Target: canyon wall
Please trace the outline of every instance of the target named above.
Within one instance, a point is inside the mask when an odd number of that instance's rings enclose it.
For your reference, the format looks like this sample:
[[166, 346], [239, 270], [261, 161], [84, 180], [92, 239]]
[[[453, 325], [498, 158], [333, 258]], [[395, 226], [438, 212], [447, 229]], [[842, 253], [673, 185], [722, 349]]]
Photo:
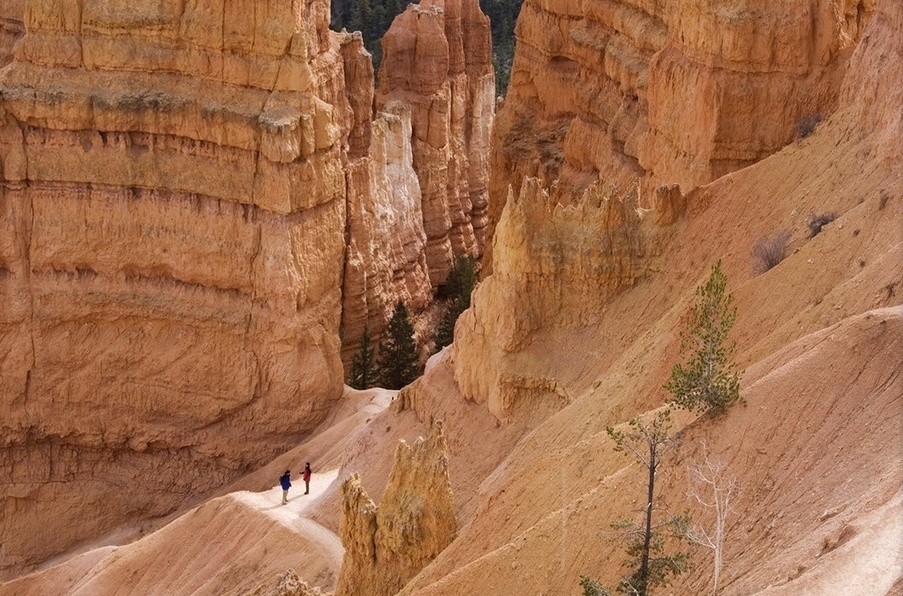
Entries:
[[[476, 252], [480, 217], [485, 218], [486, 158], [469, 160], [470, 148], [487, 145], [494, 104], [472, 90], [455, 94], [444, 143], [463, 152], [436, 165], [416, 151], [422, 95], [436, 102], [436, 90], [413, 90], [402, 99], [382, 97], [374, 113], [373, 66], [358, 34], [330, 32], [328, 1], [258, 2], [53, 1], [7, 2], [0, 11], [0, 61], [12, 61], [0, 73], [0, 290], [5, 307], [0, 314], [0, 469], [5, 480], [0, 490], [0, 573], [11, 574], [134, 520], [162, 516], [297, 443], [298, 438], [315, 427], [342, 393], [342, 337], [346, 356], [366, 324], [378, 335], [397, 298], [423, 308], [442, 277], [442, 259], [429, 263], [430, 224], [421, 189], [431, 172], [460, 167], [446, 193], [462, 215], [446, 233], [456, 250]], [[468, 90], [474, 71], [492, 86], [488, 52], [462, 70], [449, 65], [447, 78]], [[474, 22], [486, 21], [472, 1], [463, 13]], [[457, 17], [446, 26], [450, 34], [468, 30]], [[446, 46], [462, 49], [469, 34]]]
[[[490, 229], [483, 272], [492, 274], [474, 296], [474, 308], [459, 321], [456, 338], [456, 378], [464, 394], [488, 405], [497, 418], [509, 418], [516, 409], [552, 411], [571, 400], [560, 375], [531, 344], [537, 335], [550, 346], [558, 329], [590, 324], [607, 299], [643, 276], [655, 251], [659, 226], [675, 222], [693, 189], [772, 154], [802, 133], [797, 125], [811, 117], [826, 116], [835, 110], [846, 65], [873, 3], [809, 0], [801, 6], [776, 0], [760, 3], [694, 1], [667, 3], [639, 0], [580, 2], [524, 0], [516, 31], [518, 43], [508, 94], [497, 116], [492, 145]], [[630, 190], [630, 209], [589, 210], [585, 191], [598, 183]], [[570, 216], [555, 204], [578, 206]], [[505, 204], [514, 196], [517, 202], [509, 211]], [[592, 279], [602, 286], [592, 292]], [[522, 186], [525, 176], [537, 179]], [[627, 214], [636, 208], [643, 217]]]
[[829, 115], [834, 108], [850, 48], [859, 37], [864, 15], [874, 0], [807, 0], [801, 4], [777, 0], [753, 3], [691, 0], [674, 3], [640, 0], [570, 2], [563, 0], [525, 0], [516, 29], [517, 47], [509, 89], [492, 138], [491, 222], [498, 222], [509, 185], [518, 187], [523, 176], [537, 176], [547, 185], [559, 178], [560, 201], [575, 200], [592, 181], [600, 178], [623, 187], [640, 178], [642, 189], [678, 183], [684, 192], [762, 159], [793, 140], [801, 123]]
[[342, 330], [344, 341], [343, 360], [349, 361], [366, 326], [377, 337], [399, 298], [416, 312], [431, 300], [434, 287], [444, 283], [456, 255], [482, 255], [484, 231], [488, 218], [489, 148], [495, 107], [489, 20], [480, 10], [478, 0], [427, 0], [409, 7], [393, 21], [382, 42], [383, 56], [376, 95], [360, 101], [355, 113], [369, 112], [371, 101], [375, 112], [372, 125], [361, 126], [360, 147], [369, 142], [369, 153], [354, 151], [355, 136], [352, 132], [351, 160], [348, 165], [349, 223]]
[[489, 151], [495, 104], [489, 20], [481, 11], [477, 0], [424, 0], [418, 5], [410, 5], [395, 20], [382, 41], [383, 54], [377, 99], [378, 108], [396, 101], [408, 105], [411, 112], [413, 157], [423, 197], [423, 222], [427, 240], [426, 257], [430, 278], [434, 285], [443, 284], [455, 256], [466, 254], [478, 256], [482, 253], [483, 234], [488, 214]]
[[24, 0], [6, 0], [0, 8], [0, 68], [10, 62], [12, 58], [12, 49], [15, 43], [24, 33], [24, 25], [23, 21], [24, 9]]
[[31, 2], [24, 11], [27, 33], [15, 48], [15, 60], [0, 75], [0, 226], [0, 291], [5, 306], [0, 321], [2, 417], [2, 568], [31, 564], [87, 538], [113, 529], [126, 518], [159, 516], [294, 444], [316, 424], [341, 395], [343, 376], [338, 354], [345, 219], [345, 181], [341, 163], [351, 115], [343, 78], [344, 53], [366, 58], [361, 44], [329, 34], [327, 3], [253, 3], [251, 20], [234, 3], [155, 2]]

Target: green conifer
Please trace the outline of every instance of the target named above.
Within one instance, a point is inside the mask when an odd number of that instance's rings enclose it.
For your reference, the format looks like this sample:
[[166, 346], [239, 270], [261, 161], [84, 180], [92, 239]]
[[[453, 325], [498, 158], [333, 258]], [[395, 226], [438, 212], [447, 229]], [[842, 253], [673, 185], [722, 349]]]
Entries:
[[352, 357], [351, 366], [351, 373], [348, 384], [355, 389], [365, 389], [373, 385], [376, 379], [376, 369], [374, 359], [374, 350], [371, 344], [371, 339], [368, 327], [365, 326], [363, 333], [360, 339], [358, 352]]
[[696, 290], [696, 300], [689, 317], [686, 331], [681, 336], [681, 354], [683, 361], [672, 368], [671, 380], [663, 387], [673, 395], [669, 401], [676, 406], [691, 411], [709, 411], [716, 414], [724, 411], [735, 402], [742, 401], [739, 392], [739, 373], [731, 360], [736, 345], [728, 342], [728, 334], [736, 318], [737, 310], [732, 304], [732, 294], [725, 293], [726, 279], [719, 260], [713, 267], [707, 283]]
[[418, 377], [420, 372], [418, 353], [414, 337], [414, 329], [409, 317], [407, 309], [403, 302], [399, 301], [396, 305], [379, 347], [378, 377], [381, 386], [388, 389], [400, 389], [410, 383]]
[[452, 343], [455, 324], [460, 314], [470, 307], [471, 294], [477, 280], [477, 264], [475, 258], [471, 256], [465, 255], [456, 258], [445, 285], [440, 290], [440, 294], [449, 297], [441, 318], [433, 336], [436, 351]]

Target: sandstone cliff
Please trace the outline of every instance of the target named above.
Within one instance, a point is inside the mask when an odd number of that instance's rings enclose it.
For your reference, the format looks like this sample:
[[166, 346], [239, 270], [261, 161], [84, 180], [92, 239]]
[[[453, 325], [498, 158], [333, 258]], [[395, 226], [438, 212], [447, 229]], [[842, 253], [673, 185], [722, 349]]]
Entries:
[[423, 220], [420, 185], [414, 168], [411, 144], [411, 118], [409, 110], [404, 105], [392, 104], [385, 107], [368, 126], [369, 138], [368, 152], [358, 159], [349, 161], [345, 168], [348, 192], [347, 239], [343, 285], [342, 327], [344, 340], [344, 357], [347, 362], [357, 350], [359, 338], [367, 326], [372, 337], [378, 337], [383, 330], [396, 302], [401, 299], [415, 312], [423, 308], [432, 297], [432, 285], [428, 275], [425, 251], [426, 239]]
[[858, 39], [874, 0], [808, 0], [803, 3], [774, 0], [756, 4], [699, 0], [675, 3], [622, 0], [611, 2], [524, 1], [516, 31], [517, 46], [509, 90], [493, 133], [491, 222], [498, 222], [510, 184], [518, 189], [522, 176], [538, 176], [547, 185], [558, 178], [563, 200], [576, 196], [597, 177], [623, 187], [640, 177], [643, 189], [676, 182], [685, 192], [770, 155], [792, 140], [802, 119], [828, 116], [834, 109], [850, 49]]
[[[426, 306], [452, 252], [478, 252], [479, 227], [485, 218], [488, 177], [486, 157], [492, 112], [488, 24], [474, 1], [428, 9], [447, 33], [453, 57], [436, 86], [382, 99], [374, 116], [373, 68], [358, 34], [329, 32], [326, 0], [301, 0], [291, 3], [172, 2], [6, 2], [0, 10], [0, 65], [13, 61], [0, 75], [0, 291], [7, 306], [0, 315], [0, 390], [5, 402], [0, 467], [9, 479], [0, 496], [0, 511], [17, 524], [2, 524], [0, 570], [28, 565], [114, 527], [129, 516], [159, 516], [275, 454], [314, 427], [342, 392], [341, 330], [348, 355], [366, 324], [378, 336], [398, 298], [417, 309]], [[434, 118], [436, 154], [423, 151], [424, 105], [444, 99], [443, 123]], [[32, 539], [47, 523], [59, 530], [39, 541]], [[483, 51], [463, 61], [464, 49], [482, 44]], [[434, 215], [441, 211], [450, 224], [440, 233]], [[421, 180], [427, 181], [430, 205], [424, 210]], [[113, 490], [111, 486], [142, 486], [141, 491]], [[394, 80], [420, 77], [418, 68]]]
[[[384, 39], [378, 92], [352, 99], [357, 127], [352, 131], [347, 174], [348, 200], [348, 247], [346, 255], [342, 325], [346, 363], [356, 350], [365, 325], [375, 337], [382, 332], [395, 304], [400, 298], [415, 312], [428, 305], [435, 287], [444, 283], [454, 257], [463, 254], [480, 255], [488, 210], [489, 148], [495, 108], [489, 25], [476, 0], [427, 1], [411, 6], [395, 19]], [[355, 79], [373, 77], [364, 67], [349, 69], [346, 64], [346, 75], [356, 72]], [[375, 115], [370, 114], [375, 99]]]
[[24, 0], [7, 0], [0, 8], [0, 68], [12, 60], [12, 49], [14, 44], [24, 33], [24, 25], [22, 20], [24, 13]]
[[617, 291], [633, 286], [651, 270], [657, 253], [659, 229], [649, 213], [638, 211], [636, 187], [624, 192], [599, 183], [589, 188], [576, 206], [562, 206], [555, 201], [555, 190], [544, 190], [537, 179], [525, 179], [518, 195], [510, 194], [493, 239], [494, 272], [474, 292], [472, 307], [461, 316], [455, 330], [455, 377], [464, 395], [483, 404], [499, 419], [509, 418], [517, 408], [539, 418], [567, 404], [571, 398], [559, 368], [543, 359], [549, 348], [549, 334], [598, 324], [608, 302]]
[[392, 596], [454, 540], [457, 530], [454, 504], [448, 474], [448, 450], [441, 426], [436, 425], [427, 440], [421, 438], [409, 446], [403, 441], [398, 444], [393, 467], [379, 506], [375, 505], [363, 488], [357, 475], [350, 476], [342, 484], [342, 509], [341, 536], [346, 552], [336, 590], [336, 595]]
[[329, 33], [327, 3], [219, 3], [154, 2], [30, 2], [24, 9], [26, 33], [15, 48], [15, 60], [0, 75], [0, 226], [0, 292], [6, 306], [0, 315], [0, 392], [3, 396], [0, 509], [3, 519], [1, 568], [29, 564], [115, 526], [130, 516], [159, 516], [286, 448], [315, 426], [342, 391], [338, 336], [345, 223], [345, 182], [341, 162], [353, 115], [342, 73], [349, 55], [367, 59], [360, 44]]
[[463, 254], [480, 255], [488, 208], [488, 155], [494, 116], [494, 77], [491, 64], [491, 39], [488, 18], [480, 11], [478, 0], [424, 0], [418, 5], [411, 5], [397, 17], [383, 39], [383, 58], [380, 71], [377, 104], [380, 108], [395, 101], [407, 105], [411, 111], [413, 157], [423, 198], [423, 223], [427, 241], [426, 260], [433, 285], [443, 284], [455, 256]]
[[[682, 510], [692, 485], [682, 465], [700, 457], [704, 439], [712, 456], [728, 463], [743, 487], [729, 521], [723, 582], [724, 594], [830, 594], [895, 594], [903, 583], [901, 451], [903, 380], [900, 369], [903, 190], [901, 151], [903, 104], [903, 6], [895, 0], [863, 5], [861, 31], [831, 114], [811, 135], [753, 164], [685, 194], [675, 185], [638, 192], [612, 176], [627, 193], [594, 187], [598, 201], [569, 200], [596, 175], [560, 183], [558, 195], [533, 182], [507, 206], [496, 242], [505, 249], [495, 256], [502, 275], [487, 279], [476, 293], [473, 310], [462, 319], [456, 344], [432, 359], [423, 378], [397, 397], [395, 409], [374, 415], [349, 442], [342, 468], [359, 469], [371, 495], [385, 484], [397, 436], [433, 419], [445, 420], [451, 457], [448, 465], [460, 527], [457, 537], [403, 587], [401, 594], [576, 593], [580, 575], [593, 574], [612, 586], [622, 572], [623, 546], [604, 538], [611, 522], [632, 515], [640, 498], [634, 482], [638, 470], [613, 448], [604, 428], [662, 404], [661, 387], [676, 356], [681, 320], [714, 259], [722, 259], [740, 314], [732, 334], [738, 342], [746, 404], [717, 419], [678, 418], [685, 439], [675, 466], [659, 486], [668, 505]], [[365, 575], [376, 553], [378, 512], [363, 492], [352, 491], [354, 549], [364, 571], [357, 586], [398, 584], [404, 580]], [[181, 581], [205, 583], [215, 572], [186, 565], [173, 575], [159, 565], [159, 553], [170, 553], [162, 536], [155, 549], [115, 561], [117, 583], [144, 564], [149, 591]], [[766, 274], [754, 274], [750, 249], [757, 237], [786, 229], [792, 233], [787, 258]], [[691, 570], [668, 589], [676, 595], [706, 593], [712, 569], [709, 553], [695, 551]], [[367, 95], [349, 97], [349, 155], [359, 160], [371, 128], [358, 126]], [[342, 504], [335, 486], [322, 499], [323, 525], [335, 527]], [[233, 512], [202, 519], [214, 539], [235, 528]], [[334, 434], [301, 448], [337, 463]], [[805, 224], [811, 214], [833, 212], [837, 218], [812, 238]], [[245, 549], [238, 549], [230, 575], [254, 572]], [[727, 22], [740, 21], [759, 8], [733, 3]], [[539, 151], [557, 161], [555, 135], [539, 138]], [[570, 11], [612, 9], [614, 3], [570, 3]], [[346, 61], [345, 82], [366, 71], [355, 58]], [[401, 167], [407, 193], [414, 193], [410, 166]], [[504, 349], [491, 345], [489, 331], [505, 339]], [[710, 512], [697, 506], [693, 518], [707, 522]], [[404, 104], [396, 112], [398, 130], [404, 129]], [[56, 577], [72, 578], [71, 568], [62, 568]], [[305, 579], [309, 568], [291, 563]], [[378, 255], [398, 254], [387, 245]]]
[[[679, 418], [684, 441], [674, 466], [660, 485], [663, 502], [672, 510], [688, 505], [687, 494], [694, 486], [684, 465], [702, 457], [702, 439], [742, 485], [728, 524], [721, 592], [735, 594], [896, 594], [901, 584], [901, 450], [903, 383], [899, 363], [903, 204], [901, 156], [903, 90], [896, 83], [903, 74], [903, 5], [887, 0], [865, 14], [865, 27], [840, 88], [835, 112], [810, 136], [753, 165], [719, 179], [684, 198], [687, 211], [663, 234], [654, 269], [634, 287], [624, 288], [607, 300], [595, 325], [535, 336], [545, 350], [522, 355], [520, 365], [531, 370], [583, 370], [563, 387], [579, 395], [522, 439], [499, 467], [479, 485], [477, 511], [452, 544], [404, 590], [403, 594], [431, 595], [478, 592], [575, 594], [580, 575], [594, 575], [611, 587], [622, 573], [623, 545], [604, 539], [611, 522], [634, 514], [640, 497], [634, 481], [641, 472], [615, 451], [603, 428], [663, 404], [662, 386], [677, 355], [681, 320], [713, 260], [722, 258], [739, 313], [732, 335], [738, 342], [746, 407], [737, 407], [721, 418]], [[793, 234], [785, 260], [765, 274], [754, 273], [750, 249], [757, 237], [785, 228]], [[711, 587], [712, 553], [693, 548], [691, 569], [667, 590], [675, 594], [702, 594]], [[812, 213], [835, 212], [837, 219], [812, 238], [805, 224]], [[496, 308], [481, 308], [475, 299], [473, 328], [500, 315]], [[692, 503], [694, 520], [712, 523], [712, 512]]]

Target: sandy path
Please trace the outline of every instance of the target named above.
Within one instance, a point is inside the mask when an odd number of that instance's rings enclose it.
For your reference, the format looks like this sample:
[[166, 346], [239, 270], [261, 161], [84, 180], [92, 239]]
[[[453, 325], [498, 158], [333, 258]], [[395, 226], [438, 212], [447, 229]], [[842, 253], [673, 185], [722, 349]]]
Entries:
[[274, 519], [284, 526], [296, 532], [317, 545], [334, 569], [340, 569], [344, 551], [339, 537], [327, 528], [307, 517], [305, 512], [338, 476], [338, 469], [313, 473], [310, 484], [310, 494], [303, 494], [304, 484], [299, 473], [295, 479], [294, 474], [287, 504], [281, 505], [282, 491], [278, 483], [271, 489], [261, 492], [240, 491], [230, 494], [235, 500]]

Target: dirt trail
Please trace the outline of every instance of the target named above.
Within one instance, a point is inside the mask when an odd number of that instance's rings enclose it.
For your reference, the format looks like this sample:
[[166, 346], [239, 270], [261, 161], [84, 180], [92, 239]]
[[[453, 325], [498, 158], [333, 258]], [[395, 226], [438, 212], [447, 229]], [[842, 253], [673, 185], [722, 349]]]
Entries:
[[307, 516], [307, 512], [318, 498], [338, 476], [338, 469], [314, 473], [311, 478], [309, 495], [303, 493], [304, 484], [300, 477], [293, 479], [287, 504], [281, 505], [282, 491], [278, 484], [269, 490], [261, 492], [240, 491], [230, 494], [236, 501], [270, 517], [318, 546], [338, 575], [344, 553], [340, 539], [336, 534]]
[[292, 568], [310, 584], [330, 589], [341, 569], [343, 549], [336, 534], [307, 517], [314, 504], [338, 476], [338, 469], [313, 474], [310, 494], [303, 495], [303, 481], [294, 482], [287, 505], [281, 505], [282, 491], [278, 484], [263, 492], [238, 491], [210, 500], [142, 539], [124, 546], [110, 546], [77, 556], [62, 564], [0, 586], [0, 596], [125, 596], [171, 594], [217, 595], [227, 593], [253, 593], [271, 588], [280, 573]]

